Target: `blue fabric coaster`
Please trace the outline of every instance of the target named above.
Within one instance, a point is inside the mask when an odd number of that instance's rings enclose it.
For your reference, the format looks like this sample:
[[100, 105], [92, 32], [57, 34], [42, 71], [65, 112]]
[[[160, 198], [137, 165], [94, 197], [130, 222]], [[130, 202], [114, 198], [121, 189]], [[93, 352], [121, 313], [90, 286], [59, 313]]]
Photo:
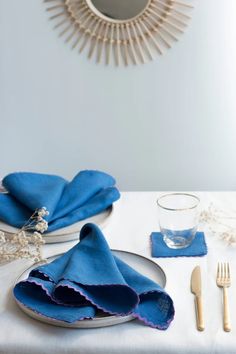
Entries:
[[203, 256], [207, 254], [207, 247], [204, 234], [203, 232], [197, 232], [195, 238], [192, 243], [188, 247], [180, 249], [172, 249], [167, 246], [163, 240], [163, 235], [159, 232], [153, 232], [151, 235], [151, 247], [152, 257], [158, 257], [156, 258], [165, 257], [178, 257], [185, 256], [183, 257], [199, 256]]

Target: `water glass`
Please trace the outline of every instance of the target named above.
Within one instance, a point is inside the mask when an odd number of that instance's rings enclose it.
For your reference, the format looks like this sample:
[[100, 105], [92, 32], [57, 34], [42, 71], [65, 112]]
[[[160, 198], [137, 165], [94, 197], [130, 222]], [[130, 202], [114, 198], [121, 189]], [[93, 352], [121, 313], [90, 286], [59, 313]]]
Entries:
[[200, 199], [196, 196], [192, 194], [184, 193], [171, 193], [160, 196], [157, 201], [159, 216], [159, 222], [160, 230], [163, 236], [163, 239], [167, 246], [170, 248], [176, 249], [188, 247], [194, 239], [195, 237], [198, 226], [199, 214], [199, 205]]

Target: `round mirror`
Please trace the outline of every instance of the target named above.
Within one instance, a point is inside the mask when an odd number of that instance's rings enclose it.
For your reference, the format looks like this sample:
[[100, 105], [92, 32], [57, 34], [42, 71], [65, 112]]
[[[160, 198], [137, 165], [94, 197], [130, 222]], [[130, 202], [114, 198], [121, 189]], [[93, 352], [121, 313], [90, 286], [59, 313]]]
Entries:
[[145, 8], [149, 2], [149, 0], [90, 0], [93, 5], [100, 13], [109, 18], [115, 20], [127, 20], [133, 18], [141, 13]]

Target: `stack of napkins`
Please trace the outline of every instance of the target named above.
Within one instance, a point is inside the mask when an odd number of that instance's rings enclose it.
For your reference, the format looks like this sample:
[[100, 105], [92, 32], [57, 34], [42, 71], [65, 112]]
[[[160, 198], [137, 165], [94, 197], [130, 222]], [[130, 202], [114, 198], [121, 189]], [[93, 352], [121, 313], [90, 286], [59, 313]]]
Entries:
[[78, 173], [70, 183], [63, 178], [55, 175], [22, 172], [9, 174], [2, 181], [2, 185], [9, 192], [5, 194], [0, 193], [0, 220], [14, 227], [20, 228], [24, 225], [35, 210], [44, 207], [49, 211], [49, 215], [45, 218], [48, 222], [48, 232], [54, 231], [95, 215], [101, 212], [113, 204], [120, 196], [119, 192], [115, 186], [115, 179], [111, 176], [103, 172], [86, 170]]
[[137, 272], [118, 258], [113, 255], [100, 229], [95, 224], [86, 224], [82, 229], [80, 235], [80, 242], [66, 253], [49, 264], [41, 266], [31, 271], [27, 280], [18, 283], [14, 289], [14, 295], [17, 301], [32, 310], [46, 317], [71, 323], [81, 320], [94, 318], [98, 310], [108, 314], [120, 316], [131, 314], [139, 320], [152, 327], [160, 329], [167, 329], [174, 316], [174, 308], [172, 299], [158, 284]]

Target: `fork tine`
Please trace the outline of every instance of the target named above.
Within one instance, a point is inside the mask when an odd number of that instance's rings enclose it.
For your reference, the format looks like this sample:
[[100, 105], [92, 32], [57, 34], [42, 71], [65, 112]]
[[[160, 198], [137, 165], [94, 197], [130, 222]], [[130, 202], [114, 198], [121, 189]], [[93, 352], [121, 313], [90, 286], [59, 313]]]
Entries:
[[230, 279], [230, 268], [229, 263], [227, 263], [227, 267], [228, 279]]
[[224, 279], [228, 278], [227, 277], [227, 263], [224, 263]]
[[220, 276], [220, 264], [218, 261], [217, 270], [217, 278], [221, 277]]

